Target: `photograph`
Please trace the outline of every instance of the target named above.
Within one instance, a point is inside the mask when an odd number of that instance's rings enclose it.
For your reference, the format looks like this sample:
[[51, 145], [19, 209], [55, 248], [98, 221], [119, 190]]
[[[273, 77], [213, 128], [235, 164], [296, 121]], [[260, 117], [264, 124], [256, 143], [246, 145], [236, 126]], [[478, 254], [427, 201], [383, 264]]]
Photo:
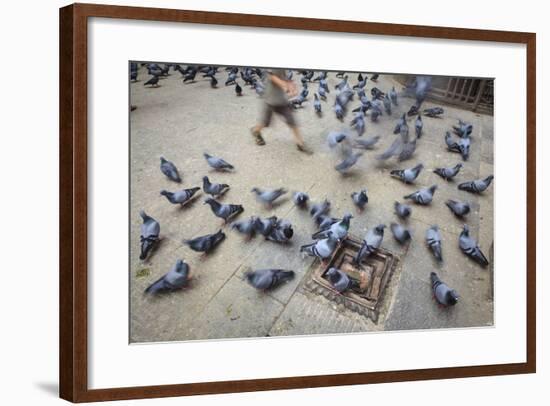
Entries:
[[493, 199], [494, 193], [494, 78], [438, 76], [429, 72], [414, 73], [358, 71], [334, 71], [317, 68], [238, 66], [188, 62], [128, 61], [129, 109], [129, 340], [130, 344], [179, 341], [352, 334], [393, 331], [493, 327], [494, 251]]

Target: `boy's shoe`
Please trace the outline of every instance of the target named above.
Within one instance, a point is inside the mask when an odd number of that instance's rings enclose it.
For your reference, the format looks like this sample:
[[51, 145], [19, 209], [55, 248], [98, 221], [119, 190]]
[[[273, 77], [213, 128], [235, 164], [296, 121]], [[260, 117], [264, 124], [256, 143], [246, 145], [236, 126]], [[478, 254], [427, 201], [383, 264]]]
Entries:
[[265, 141], [259, 131], [255, 131], [254, 128], [250, 128], [252, 129], [250, 130], [252, 135], [255, 139], [257, 145], [261, 146], [265, 145]]

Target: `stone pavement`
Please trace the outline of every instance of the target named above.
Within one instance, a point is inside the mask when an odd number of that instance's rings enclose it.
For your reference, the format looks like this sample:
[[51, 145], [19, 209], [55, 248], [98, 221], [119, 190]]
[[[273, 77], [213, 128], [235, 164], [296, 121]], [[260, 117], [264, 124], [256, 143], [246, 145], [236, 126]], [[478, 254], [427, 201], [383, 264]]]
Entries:
[[[184, 86], [177, 71], [160, 81], [160, 88], [146, 88], [142, 85], [148, 77], [144, 68], [140, 67], [139, 82], [130, 84], [131, 102], [138, 108], [130, 113], [131, 136], [130, 269], [130, 342], [139, 342], [357, 332], [388, 330], [489, 326], [493, 324], [492, 268], [483, 269], [463, 255], [457, 246], [462, 224], [443, 203], [449, 198], [468, 200], [472, 206], [467, 222], [485, 254], [492, 259], [493, 225], [493, 193], [495, 182], [481, 197], [457, 190], [459, 182], [493, 174], [493, 118], [449, 106], [441, 119], [424, 118], [424, 132], [413, 159], [399, 165], [393, 158], [382, 164], [374, 158], [394, 140], [392, 130], [399, 115], [410, 107], [413, 99], [401, 98], [391, 117], [383, 115], [377, 124], [367, 120], [366, 135], [382, 135], [378, 147], [364, 154], [354, 171], [345, 177], [335, 171], [336, 158], [326, 145], [327, 131], [348, 127], [350, 113], [341, 124], [331, 110], [334, 96], [335, 73], [329, 74], [330, 95], [320, 119], [313, 111], [312, 102], [315, 85], [310, 85], [309, 101], [295, 113], [307, 142], [315, 151], [312, 157], [296, 151], [289, 129], [276, 117], [264, 134], [267, 146], [255, 146], [249, 130], [259, 116], [261, 104], [253, 89], [243, 86], [244, 96], [236, 97], [232, 86], [223, 86], [227, 73], [220, 69], [218, 89], [211, 89], [207, 78]], [[260, 205], [250, 190], [254, 185], [261, 188], [284, 188], [307, 192], [314, 202], [327, 197], [332, 203], [332, 215], [339, 218], [346, 212], [352, 212], [351, 234], [362, 238], [367, 229], [381, 223], [389, 224], [397, 219], [393, 212], [393, 202], [418, 189], [433, 184], [440, 186], [430, 207], [415, 206], [407, 223], [413, 234], [413, 241], [407, 249], [396, 244], [388, 227], [382, 246], [399, 256], [400, 262], [387, 288], [378, 324], [307, 290], [302, 286], [315, 260], [299, 255], [299, 246], [309, 242], [315, 227], [308, 213], [294, 207], [289, 195], [270, 211]], [[182, 240], [217, 231], [223, 225], [202, 202], [204, 194], [185, 208], [176, 207], [159, 195], [160, 189], [175, 190], [179, 186], [166, 179], [159, 170], [160, 155], [174, 162], [183, 174], [182, 187], [202, 186], [202, 176], [208, 175], [213, 182], [231, 184], [222, 202], [243, 204], [245, 211], [240, 217], [277, 215], [292, 222], [295, 233], [290, 245], [281, 245], [256, 237], [249, 242], [228, 227], [224, 228], [227, 238], [213, 254], [203, 258], [182, 244]], [[443, 135], [459, 118], [474, 124], [471, 156], [454, 182], [445, 182], [431, 171], [438, 166], [450, 166], [462, 161], [460, 156], [446, 151]], [[191, 285], [183, 291], [157, 297], [145, 296], [142, 291], [170, 268], [179, 257], [192, 267]], [[257, 292], [243, 280], [243, 271], [265, 267], [292, 269], [297, 273], [294, 280], [269, 293]], [[160, 222], [162, 242], [146, 262], [139, 261], [140, 208]], [[434, 269], [462, 298], [454, 308], [440, 309], [432, 299], [428, 275]], [[430, 224], [439, 224], [443, 240], [443, 265], [437, 264], [426, 248], [423, 235]], [[410, 167], [420, 162], [426, 166], [414, 185], [407, 185], [389, 177], [389, 170]], [[236, 173], [220, 173], [210, 170], [202, 155], [203, 151], [219, 156], [236, 165]], [[363, 214], [356, 211], [349, 196], [351, 192], [367, 187], [369, 192], [369, 203]], [[391, 75], [381, 75], [376, 86], [384, 91], [396, 83]], [[414, 118], [409, 118], [409, 126], [414, 133]], [[356, 74], [351, 74], [351, 84], [356, 83]], [[368, 80], [367, 95], [374, 85]], [[434, 106], [426, 101], [424, 107]], [[359, 105], [356, 99], [350, 106]]]

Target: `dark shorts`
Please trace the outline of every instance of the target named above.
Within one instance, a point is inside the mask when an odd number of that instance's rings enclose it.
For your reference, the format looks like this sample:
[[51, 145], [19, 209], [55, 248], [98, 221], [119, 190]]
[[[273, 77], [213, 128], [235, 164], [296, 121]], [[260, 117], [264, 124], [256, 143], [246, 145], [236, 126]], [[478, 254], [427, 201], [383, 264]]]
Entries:
[[266, 103], [264, 105], [264, 110], [262, 116], [262, 124], [267, 127], [270, 124], [273, 113], [283, 116], [287, 124], [291, 127], [296, 127], [296, 122], [294, 117], [294, 113], [289, 105], [277, 105], [273, 106]]

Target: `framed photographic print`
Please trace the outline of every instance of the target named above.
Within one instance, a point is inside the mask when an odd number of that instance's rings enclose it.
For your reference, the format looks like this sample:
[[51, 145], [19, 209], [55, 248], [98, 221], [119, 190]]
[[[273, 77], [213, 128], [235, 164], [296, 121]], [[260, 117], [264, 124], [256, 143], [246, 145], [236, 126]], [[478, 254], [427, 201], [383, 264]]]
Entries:
[[60, 397], [74, 402], [97, 401], [466, 377], [535, 372], [536, 203], [535, 142], [535, 34], [453, 28], [83, 4], [74, 4], [60, 9]]

